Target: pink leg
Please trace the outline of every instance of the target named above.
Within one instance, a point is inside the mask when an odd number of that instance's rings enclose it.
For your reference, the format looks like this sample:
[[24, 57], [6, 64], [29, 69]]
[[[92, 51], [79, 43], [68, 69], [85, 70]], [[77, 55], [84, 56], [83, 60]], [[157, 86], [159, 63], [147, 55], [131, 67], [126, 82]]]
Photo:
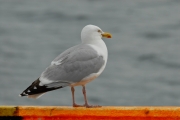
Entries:
[[74, 91], [75, 91], [74, 87], [71, 87], [72, 96], [73, 102], [73, 107], [83, 107], [85, 105], [77, 105], [75, 102]]
[[101, 106], [97, 105], [88, 105], [88, 103], [86, 95], [86, 91], [85, 86], [81, 86], [83, 87], [82, 91], [84, 96], [85, 104], [84, 106], [87, 108], [102, 107]]

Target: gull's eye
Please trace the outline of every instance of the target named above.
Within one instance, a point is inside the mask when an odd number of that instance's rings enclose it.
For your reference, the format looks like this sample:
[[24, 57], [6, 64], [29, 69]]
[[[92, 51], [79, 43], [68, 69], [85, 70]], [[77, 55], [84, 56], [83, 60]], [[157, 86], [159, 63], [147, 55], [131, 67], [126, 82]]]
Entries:
[[101, 33], [101, 30], [96, 31], [100, 33]]

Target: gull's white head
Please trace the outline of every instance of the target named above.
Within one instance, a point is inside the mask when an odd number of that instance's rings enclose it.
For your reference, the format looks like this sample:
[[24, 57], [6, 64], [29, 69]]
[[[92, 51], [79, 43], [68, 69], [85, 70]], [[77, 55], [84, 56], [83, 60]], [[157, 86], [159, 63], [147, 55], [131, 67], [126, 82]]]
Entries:
[[81, 38], [82, 42], [86, 42], [84, 43], [96, 40], [102, 40], [102, 37], [109, 38], [111, 38], [112, 37], [110, 33], [104, 32], [97, 26], [93, 25], [86, 25], [82, 30], [81, 34]]

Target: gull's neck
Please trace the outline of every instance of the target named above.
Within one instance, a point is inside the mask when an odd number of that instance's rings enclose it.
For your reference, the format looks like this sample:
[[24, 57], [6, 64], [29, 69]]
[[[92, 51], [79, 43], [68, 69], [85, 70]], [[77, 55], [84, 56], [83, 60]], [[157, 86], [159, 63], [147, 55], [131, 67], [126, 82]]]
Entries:
[[102, 37], [96, 37], [94, 38], [89, 38], [87, 39], [86, 37], [86, 40], [82, 40], [82, 44], [88, 44], [96, 46], [101, 49], [105, 51], [103, 52], [107, 51], [107, 48], [105, 42], [100, 38]]
[[82, 41], [82, 44], [86, 44], [89, 45], [98, 51], [98, 54], [102, 55], [105, 61], [106, 64], [107, 61], [108, 53], [106, 45], [104, 41], [99, 37], [99, 38], [88, 40], [86, 38], [86, 41]]

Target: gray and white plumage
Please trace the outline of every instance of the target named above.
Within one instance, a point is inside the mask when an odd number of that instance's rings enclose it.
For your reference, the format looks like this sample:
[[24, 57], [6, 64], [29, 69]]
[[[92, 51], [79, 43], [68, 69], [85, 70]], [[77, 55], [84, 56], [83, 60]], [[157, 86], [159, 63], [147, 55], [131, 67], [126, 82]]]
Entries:
[[101, 39], [102, 37], [111, 38], [111, 35], [108, 33], [104, 33], [99, 27], [92, 25], [87, 25], [82, 29], [81, 36], [82, 43], [76, 46], [70, 48], [65, 51], [58, 56], [53, 60], [48, 68], [41, 74], [39, 78], [35, 81], [25, 90], [19, 95], [22, 96], [27, 96], [31, 98], [37, 98], [39, 97], [46, 92], [61, 88], [68, 86], [73, 86], [84, 85], [93, 80], [101, 74], [105, 67], [107, 62], [108, 52], [107, 53], [107, 48], [103, 40]]

